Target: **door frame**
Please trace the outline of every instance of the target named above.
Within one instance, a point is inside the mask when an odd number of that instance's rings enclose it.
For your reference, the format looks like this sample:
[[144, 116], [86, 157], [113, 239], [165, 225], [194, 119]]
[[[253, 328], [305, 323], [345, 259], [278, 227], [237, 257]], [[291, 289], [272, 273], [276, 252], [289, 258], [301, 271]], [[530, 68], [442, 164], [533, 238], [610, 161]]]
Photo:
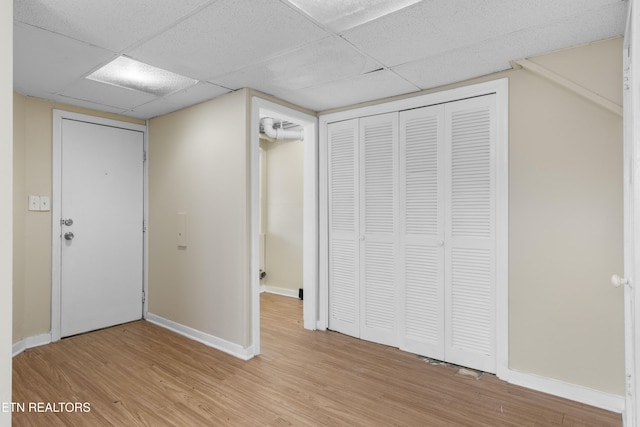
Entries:
[[328, 278], [328, 189], [327, 183], [328, 163], [327, 143], [328, 133], [328, 124], [351, 119], [411, 109], [491, 94], [496, 95], [496, 273], [496, 373], [499, 378], [508, 380], [510, 373], [509, 367], [508, 300], [508, 160], [508, 92], [509, 86], [507, 77], [496, 80], [418, 96], [323, 115], [319, 116], [319, 142], [321, 149], [319, 153], [319, 190], [320, 194], [319, 211], [320, 216], [319, 221], [319, 297], [318, 328], [325, 331], [328, 327], [328, 303], [329, 299]]
[[640, 10], [636, 1], [629, 0], [623, 48], [624, 73], [623, 86], [623, 118], [624, 140], [623, 146], [624, 178], [624, 275], [627, 279], [624, 288], [624, 300], [625, 322], [624, 326], [625, 346], [625, 407], [623, 413], [624, 426], [640, 426], [637, 393], [640, 388], [637, 372], [640, 361], [640, 343], [637, 335], [640, 330], [640, 319], [637, 315], [640, 304], [640, 294], [638, 293], [636, 276], [640, 271], [640, 209], [640, 120], [634, 119], [640, 112], [640, 68], [633, 62], [640, 59], [638, 28], [640, 21]]
[[303, 172], [303, 317], [304, 328], [310, 330], [317, 329], [318, 306], [317, 301], [318, 277], [318, 148], [317, 117], [267, 100], [253, 95], [251, 99], [250, 142], [250, 170], [251, 242], [250, 280], [251, 286], [251, 308], [252, 318], [251, 325], [253, 348], [253, 355], [260, 355], [260, 286], [258, 273], [260, 266], [260, 229], [259, 225], [260, 211], [259, 135], [260, 115], [274, 116], [300, 125], [304, 127]]
[[[52, 229], [51, 242], [51, 341], [59, 341], [61, 337], [61, 252], [60, 238], [62, 233], [62, 227], [60, 223], [61, 215], [62, 179], [62, 121], [66, 119], [142, 132], [144, 136], [143, 141], [145, 160], [143, 166], [143, 215], [144, 219], [143, 248], [143, 293], [148, 296], [148, 276], [147, 271], [148, 261], [147, 257], [148, 249], [148, 233], [146, 232], [148, 221], [148, 163], [146, 153], [148, 153], [148, 125], [142, 125], [56, 109], [53, 109], [52, 171], [52, 189], [51, 212]], [[145, 297], [142, 307], [142, 318], [146, 317], [148, 298]]]

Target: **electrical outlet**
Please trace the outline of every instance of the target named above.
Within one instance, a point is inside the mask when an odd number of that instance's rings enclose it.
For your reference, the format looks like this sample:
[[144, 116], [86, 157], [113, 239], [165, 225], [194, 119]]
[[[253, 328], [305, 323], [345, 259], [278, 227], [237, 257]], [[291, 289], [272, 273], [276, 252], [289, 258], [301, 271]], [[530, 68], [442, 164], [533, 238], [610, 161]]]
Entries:
[[42, 211], [50, 211], [50, 200], [48, 196], [40, 196], [40, 206], [39, 210]]
[[40, 211], [40, 197], [38, 196], [29, 195], [28, 200], [28, 210], [31, 211]]

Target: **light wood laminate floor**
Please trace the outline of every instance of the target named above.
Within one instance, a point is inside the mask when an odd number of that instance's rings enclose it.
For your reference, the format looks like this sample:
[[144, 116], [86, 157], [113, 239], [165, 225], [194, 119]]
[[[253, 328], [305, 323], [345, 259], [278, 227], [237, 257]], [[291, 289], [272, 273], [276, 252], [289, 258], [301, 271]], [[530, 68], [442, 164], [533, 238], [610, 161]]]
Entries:
[[[621, 426], [621, 415], [511, 385], [485, 373], [478, 379], [459, 374], [456, 367], [435, 365], [413, 354], [331, 332], [307, 331], [302, 328], [302, 301], [263, 293], [262, 298], [262, 355], [249, 361], [242, 361], [144, 321], [136, 322], [66, 339], [59, 342], [25, 351], [13, 359], [13, 402], [25, 404], [25, 412], [13, 412], [13, 426], [60, 426], [137, 425], [164, 426], [249, 425], [296, 426], [313, 425], [378, 426], [395, 425], [420, 426]], [[29, 403], [45, 403], [89, 402], [91, 412], [28, 412]], [[50, 410], [63, 409], [52, 404]]]

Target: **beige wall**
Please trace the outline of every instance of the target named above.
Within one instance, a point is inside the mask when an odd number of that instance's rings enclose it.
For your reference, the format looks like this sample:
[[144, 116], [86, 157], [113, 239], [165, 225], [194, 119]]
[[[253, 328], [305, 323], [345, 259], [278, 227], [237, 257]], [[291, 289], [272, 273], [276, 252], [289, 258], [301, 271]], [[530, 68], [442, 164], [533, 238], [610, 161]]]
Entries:
[[[247, 91], [239, 91], [215, 99], [150, 121], [149, 176], [149, 312], [164, 318], [245, 347], [250, 344], [250, 227], [249, 189], [248, 110]], [[188, 212], [188, 247], [179, 249], [176, 241], [177, 212]]]
[[[610, 275], [623, 271], [622, 118], [544, 79], [523, 70], [510, 74], [510, 181], [509, 267], [510, 315], [510, 367], [515, 370], [532, 373], [621, 395], [624, 383], [624, 335], [622, 290], [610, 286]], [[533, 61], [618, 103], [622, 104], [622, 39], [617, 39], [535, 58]]]
[[264, 151], [266, 171], [264, 175], [265, 184], [264, 199], [264, 224], [265, 228], [264, 263], [267, 275], [260, 285], [294, 291], [302, 287], [303, 203], [303, 164], [304, 142], [287, 140], [275, 141], [267, 141], [261, 138], [260, 143]]
[[[12, 190], [12, 127], [12, 68], [13, 24], [12, 2], [6, 1], [0, 3], [0, 55], [4, 64], [0, 69], [0, 225], [0, 290], [0, 402], [11, 402], [11, 389], [12, 317]], [[11, 425], [11, 413], [0, 411], [0, 426], [7, 427]]]
[[[622, 396], [624, 384], [624, 335], [622, 290], [610, 286], [610, 276], [623, 270], [622, 118], [553, 83], [524, 70], [504, 72], [419, 93], [423, 94], [504, 77], [509, 77], [509, 359], [511, 369], [563, 381]], [[534, 62], [605, 97], [618, 104], [622, 105], [622, 38], [618, 38], [530, 58]], [[348, 107], [323, 113], [354, 108]]]
[[14, 93], [13, 100], [14, 151], [13, 162], [14, 193], [13, 246], [13, 342], [15, 343], [25, 338], [50, 332], [51, 260], [51, 212], [33, 212], [27, 210], [27, 195], [42, 195], [51, 196], [52, 185], [52, 112], [54, 108], [142, 124], [142, 121], [27, 97]]

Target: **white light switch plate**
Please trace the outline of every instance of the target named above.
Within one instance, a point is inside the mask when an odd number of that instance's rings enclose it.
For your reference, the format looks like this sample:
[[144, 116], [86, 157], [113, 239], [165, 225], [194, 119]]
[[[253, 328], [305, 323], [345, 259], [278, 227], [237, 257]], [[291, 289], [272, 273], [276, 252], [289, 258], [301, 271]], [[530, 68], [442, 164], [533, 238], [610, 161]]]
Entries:
[[40, 211], [40, 197], [38, 196], [29, 195], [28, 200], [28, 210], [31, 211]]
[[50, 200], [48, 196], [40, 196], [40, 211], [50, 211]]

